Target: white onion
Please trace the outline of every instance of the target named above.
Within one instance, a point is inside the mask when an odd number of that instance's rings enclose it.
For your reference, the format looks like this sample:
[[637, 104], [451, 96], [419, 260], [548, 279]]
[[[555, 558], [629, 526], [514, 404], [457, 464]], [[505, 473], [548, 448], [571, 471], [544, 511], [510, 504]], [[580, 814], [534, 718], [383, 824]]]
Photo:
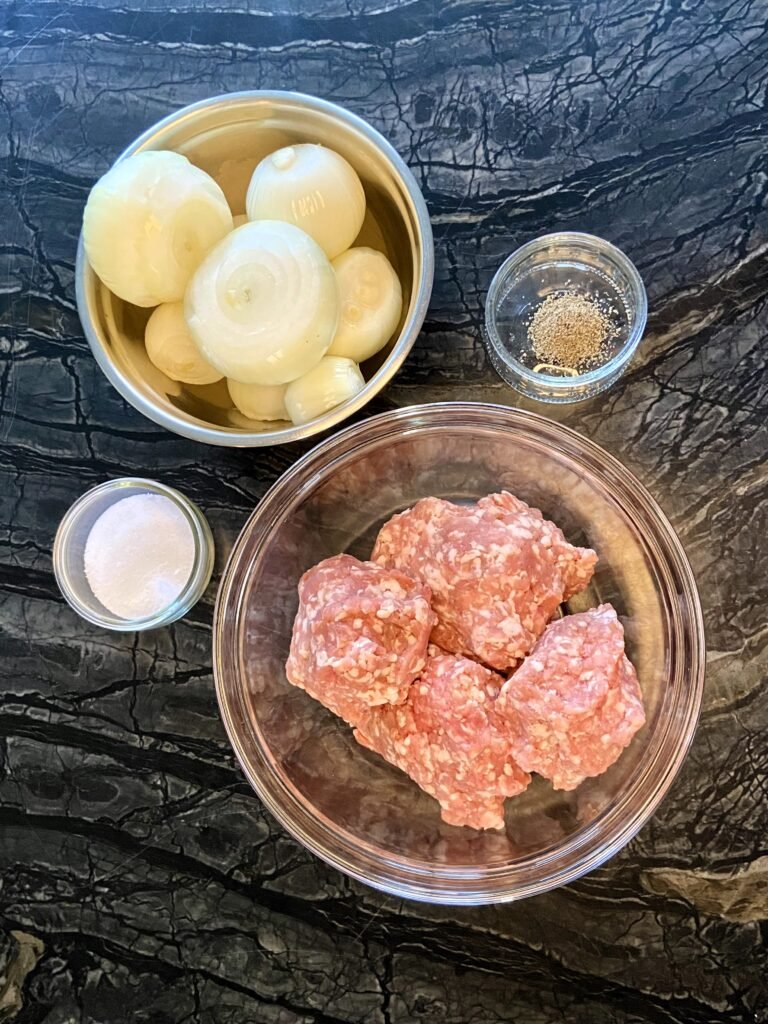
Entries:
[[254, 384], [244, 384], [231, 379], [227, 381], [229, 393], [236, 408], [248, 419], [268, 421], [283, 420], [289, 419], [285, 404], [286, 385], [270, 386]]
[[189, 384], [202, 385], [214, 383], [222, 378], [222, 374], [205, 360], [192, 338], [187, 327], [181, 302], [162, 304], [155, 309], [148, 320], [145, 331], [145, 343], [148, 357], [155, 367], [174, 380]]
[[357, 247], [344, 252], [332, 262], [339, 287], [339, 324], [328, 354], [346, 357], [362, 363], [385, 346], [397, 327], [402, 309], [402, 288], [398, 277], [384, 253], [365, 247]]
[[94, 186], [87, 201], [83, 222], [83, 237], [86, 254], [96, 274], [115, 295], [133, 304], [144, 307], [181, 300], [190, 277], [207, 252], [232, 229], [232, 216], [223, 192], [212, 178], [180, 154], [166, 151], [149, 151], [136, 154], [116, 164]]
[[330, 260], [351, 246], [360, 231], [365, 215], [366, 201], [362, 184], [356, 172], [343, 157], [331, 150], [317, 144], [301, 144], [281, 149], [262, 160], [255, 169], [247, 192], [246, 207], [250, 221], [265, 219], [289, 221], [304, 230], [322, 247]]
[[206, 359], [228, 377], [246, 384], [279, 385], [294, 380], [319, 362], [329, 347], [336, 328], [338, 311], [338, 292], [334, 272], [322, 249], [306, 234], [294, 225], [273, 221], [257, 221], [235, 229], [209, 253], [192, 278], [185, 297], [185, 315], [190, 331]]
[[352, 360], [340, 357], [326, 356], [310, 371], [287, 386], [285, 397], [285, 405], [293, 424], [300, 425], [310, 421], [358, 394], [366, 384], [359, 367]]

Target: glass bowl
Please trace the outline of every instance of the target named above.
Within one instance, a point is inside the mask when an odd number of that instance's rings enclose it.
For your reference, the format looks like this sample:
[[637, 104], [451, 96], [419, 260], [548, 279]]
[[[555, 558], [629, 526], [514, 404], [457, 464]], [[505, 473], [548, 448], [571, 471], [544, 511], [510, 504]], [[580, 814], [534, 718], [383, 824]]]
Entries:
[[[647, 318], [647, 297], [642, 280], [633, 263], [616, 247], [602, 238], [580, 232], [565, 232], [542, 236], [524, 245], [507, 258], [495, 275], [486, 298], [484, 336], [491, 362], [501, 378], [528, 397], [551, 403], [575, 402], [594, 396], [612, 385], [628, 366], [643, 334]], [[598, 301], [610, 322], [612, 333], [596, 366], [587, 370], [542, 363], [533, 350], [528, 335], [531, 317], [544, 299], [569, 292]]]
[[[184, 616], [201, 598], [210, 580], [214, 562], [214, 542], [210, 528], [201, 510], [180, 492], [156, 481], [140, 478], [121, 478], [108, 481], [84, 493], [69, 509], [58, 527], [53, 548], [53, 565], [55, 577], [61, 593], [72, 608], [85, 620], [109, 630], [124, 632], [154, 629], [167, 625]], [[123, 499], [137, 494], [154, 494], [167, 497], [179, 508], [191, 528], [194, 541], [194, 561], [190, 578], [177, 598], [158, 614], [143, 618], [123, 618], [112, 613], [95, 597], [85, 573], [84, 554], [86, 541], [95, 522], [110, 506]]]
[[[656, 808], [678, 771], [694, 732], [702, 694], [705, 653], [701, 610], [692, 573], [677, 537], [653, 499], [621, 464], [579, 434], [533, 414], [487, 404], [447, 403], [391, 411], [351, 427], [319, 445], [287, 471], [256, 508], [235, 545], [219, 591], [214, 624], [214, 669], [218, 699], [226, 729], [246, 776], [269, 810], [295, 838], [329, 863], [361, 881], [398, 896], [449, 904], [478, 904], [519, 899], [570, 881], [601, 864], [628, 842]], [[304, 692], [288, 685], [284, 672], [301, 573], [320, 560], [343, 550], [367, 558], [379, 527], [393, 514], [429, 494], [464, 503], [505, 487], [552, 517], [573, 543], [594, 546], [601, 559], [591, 587], [569, 604], [569, 611], [612, 601], [625, 627], [628, 653], [637, 669], [646, 702], [647, 723], [611, 770], [568, 793], [556, 792], [538, 777], [521, 797], [508, 801], [504, 832], [479, 832], [442, 823], [437, 804], [402, 773], [356, 743], [349, 728]]]

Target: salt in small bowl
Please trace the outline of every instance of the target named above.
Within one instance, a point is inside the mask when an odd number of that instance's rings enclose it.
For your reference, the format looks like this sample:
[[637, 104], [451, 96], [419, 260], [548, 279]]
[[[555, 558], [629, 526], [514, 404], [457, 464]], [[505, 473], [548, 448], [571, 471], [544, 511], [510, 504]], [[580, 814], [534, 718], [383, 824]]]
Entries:
[[[98, 485], [81, 496], [70, 508], [59, 525], [53, 547], [53, 565], [55, 577], [61, 593], [72, 608], [85, 620], [109, 630], [127, 632], [155, 629], [169, 624], [184, 616], [201, 598], [211, 578], [214, 561], [214, 541], [209, 525], [199, 508], [181, 493], [159, 482], [141, 478], [120, 478]], [[158, 613], [144, 618], [123, 618], [112, 613], [96, 598], [85, 574], [85, 546], [92, 527], [102, 514], [119, 500], [141, 494], [151, 494], [166, 497], [179, 509], [190, 527], [194, 543], [193, 566], [188, 580], [176, 598]]]

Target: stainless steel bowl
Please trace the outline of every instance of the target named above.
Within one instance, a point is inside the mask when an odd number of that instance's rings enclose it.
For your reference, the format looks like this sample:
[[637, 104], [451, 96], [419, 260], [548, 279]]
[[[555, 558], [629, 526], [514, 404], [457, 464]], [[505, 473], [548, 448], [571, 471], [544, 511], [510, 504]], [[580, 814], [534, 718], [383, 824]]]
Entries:
[[281, 146], [299, 142], [318, 142], [340, 153], [355, 167], [364, 184], [369, 209], [358, 242], [385, 252], [401, 278], [404, 302], [400, 331], [390, 345], [362, 366], [367, 386], [353, 399], [301, 427], [286, 422], [261, 424], [246, 419], [232, 408], [225, 382], [204, 386], [184, 385], [169, 379], [149, 362], [142, 339], [150, 310], [139, 309], [115, 297], [96, 277], [85, 255], [81, 234], [76, 265], [77, 306], [85, 334], [102, 371], [122, 396], [148, 418], [174, 432], [201, 442], [226, 446], [265, 446], [297, 440], [332, 428], [364, 406], [395, 375], [415, 341], [425, 317], [432, 287], [434, 260], [432, 234], [426, 205], [413, 175], [391, 145], [363, 119], [331, 103], [298, 93], [252, 91], [219, 96], [185, 107], [149, 129], [124, 152], [119, 159], [147, 149], [177, 150], [213, 176], [221, 185], [235, 214], [245, 211], [245, 193], [254, 167], [263, 157]]

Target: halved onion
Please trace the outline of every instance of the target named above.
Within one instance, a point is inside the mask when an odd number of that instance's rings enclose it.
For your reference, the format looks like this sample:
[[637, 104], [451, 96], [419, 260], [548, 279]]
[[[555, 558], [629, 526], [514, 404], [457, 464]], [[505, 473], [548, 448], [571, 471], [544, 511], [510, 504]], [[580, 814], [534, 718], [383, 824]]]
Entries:
[[191, 333], [206, 359], [226, 376], [240, 382], [276, 386], [294, 380], [319, 362], [331, 343], [338, 317], [338, 292], [334, 271], [320, 247], [302, 230], [285, 222], [257, 221], [234, 230], [209, 253], [192, 278], [185, 297], [185, 316]]
[[314, 419], [340, 404], [356, 396], [365, 387], [365, 381], [357, 364], [349, 359], [327, 355], [310, 371], [288, 385], [285, 395], [285, 405], [293, 424], [300, 425]]
[[222, 378], [222, 374], [207, 362], [190, 335], [184, 316], [182, 302], [160, 304], [152, 313], [145, 328], [145, 344], [148, 357], [155, 367], [174, 380], [189, 384], [202, 385], [214, 383]]
[[289, 419], [285, 404], [286, 385], [270, 386], [254, 384], [245, 384], [230, 379], [227, 382], [229, 393], [236, 408], [246, 417], [250, 419], [266, 421], [285, 420]]
[[385, 255], [371, 248], [357, 247], [344, 252], [332, 262], [339, 287], [340, 310], [338, 327], [328, 354], [347, 357], [357, 362], [363, 362], [384, 347], [396, 329], [402, 310], [402, 290], [399, 278]]
[[180, 154], [166, 151], [147, 151], [130, 156], [110, 169], [91, 190], [84, 213], [83, 237], [86, 254], [96, 274], [113, 293], [128, 302], [144, 307], [181, 300], [190, 277], [208, 251], [232, 229], [232, 216], [223, 192], [212, 178]]
[[351, 246], [363, 225], [366, 205], [365, 193], [359, 177], [348, 161], [333, 151], [317, 144], [301, 144], [277, 150], [258, 164], [252, 176], [246, 199], [246, 208], [250, 221], [265, 219], [288, 221], [305, 230], [322, 248], [331, 260]]

